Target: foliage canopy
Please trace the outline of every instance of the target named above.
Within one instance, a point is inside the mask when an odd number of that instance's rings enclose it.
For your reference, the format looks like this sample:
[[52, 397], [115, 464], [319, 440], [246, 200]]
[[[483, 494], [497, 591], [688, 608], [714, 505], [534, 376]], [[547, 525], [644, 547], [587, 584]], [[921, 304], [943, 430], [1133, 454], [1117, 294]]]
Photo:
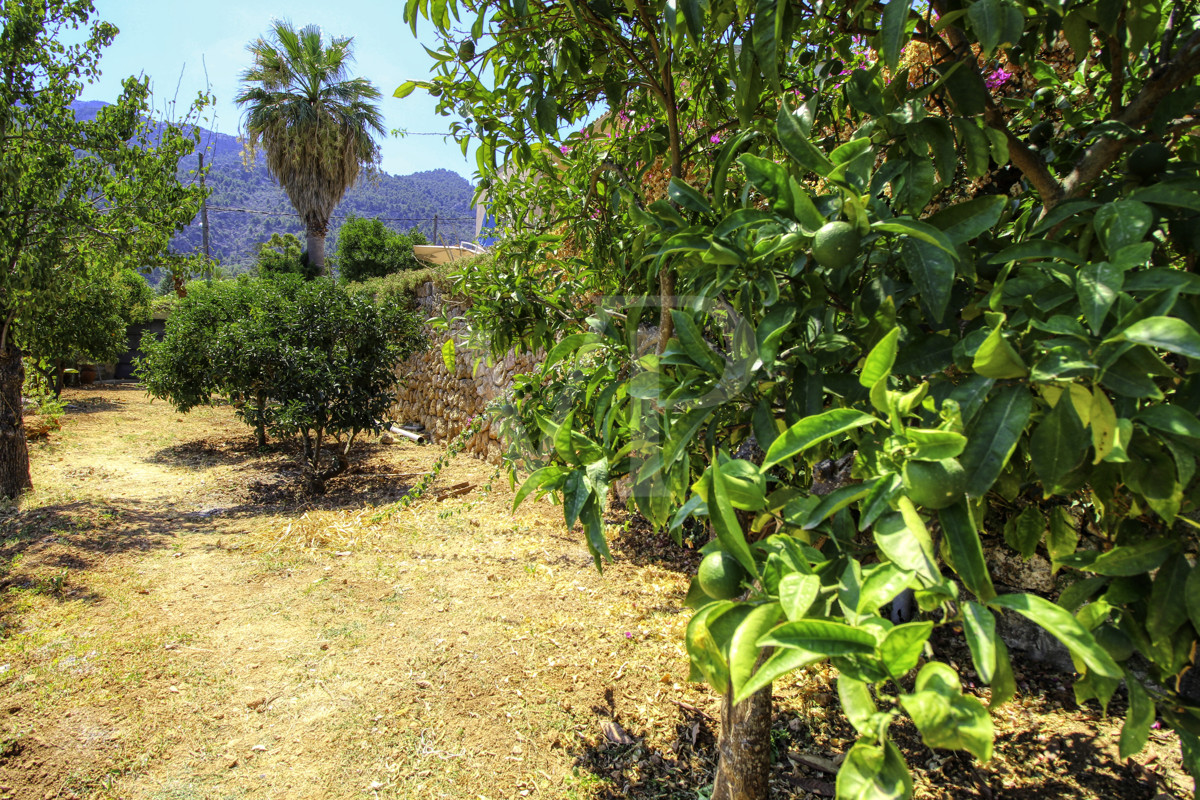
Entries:
[[[174, 307], [161, 342], [148, 334], [141, 344], [146, 356], [138, 362], [137, 373], [149, 392], [185, 412], [219, 395], [235, 406], [239, 415], [256, 429], [259, 445], [264, 447], [268, 430], [278, 435], [299, 435], [303, 443], [301, 466], [306, 489], [323, 494], [326, 481], [348, 469], [350, 448], [359, 433], [378, 431], [388, 418], [398, 380], [394, 364], [425, 344], [420, 321], [407, 305], [386, 298], [376, 302], [361, 293], [350, 293], [326, 277], [305, 281], [299, 275], [285, 274], [270, 279], [241, 277], [235, 280], [191, 285], [187, 296]], [[334, 453], [325, 455], [322, 448], [328, 440]]]
[[[1123, 680], [1131, 698], [1119, 752], [1139, 753], [1157, 713], [1179, 733], [1188, 769], [1200, 776], [1200, 701], [1179, 683], [1200, 632], [1196, 459], [1200, 454], [1200, 285], [1194, 276], [1200, 203], [1196, 102], [1200, 99], [1200, 19], [1191, 3], [938, 0], [925, 4], [677, 2], [527, 4], [503, 0], [408, 3], [408, 19], [429, 18], [442, 38], [432, 79], [400, 86], [398, 96], [424, 85], [449, 108], [470, 110], [459, 135], [479, 137], [482, 179], [509, 230], [492, 269], [460, 277], [473, 323], [498, 354], [516, 343], [549, 350], [544, 369], [521, 384], [507, 410], [516, 443], [510, 462], [530, 470], [517, 500], [548, 491], [562, 498], [565, 524], [581, 522], [598, 564], [608, 553], [601, 511], [616, 480], [630, 481], [637, 509], [675, 534], [697, 517], [716, 533], [706, 550], [731, 554], [754, 586], [737, 600], [713, 600], [696, 590], [686, 641], [694, 675], [725, 694], [734, 732], [776, 677], [826, 659], [838, 669], [841, 706], [859, 734], [837, 777], [839, 798], [909, 797], [912, 780], [887, 731], [899, 715], [910, 717], [930, 747], [966, 750], [986, 762], [993, 746], [989, 711], [926, 646], [934, 628], [961, 629], [994, 709], [1016, 691], [1009, 655], [996, 627], [999, 614], [1022, 615], [1056, 636], [1076, 660], [1076, 697], [1106, 705]], [[1064, 588], [1053, 598], [996, 587], [983, 543], [1027, 559], [1042, 553]], [[765, 766], [735, 744], [724, 744], [713, 797], [766, 796]], [[606, 118], [561, 140], [557, 130], [605, 101]], [[858, 237], [826, 252], [814, 240], [830, 222]], [[1129, 667], [1135, 652], [1152, 667], [1148, 682]], [[901, 612], [910, 591], [923, 616], [911, 622]], [[642, 327], [655, 313], [660, 321], [657, 345]]]

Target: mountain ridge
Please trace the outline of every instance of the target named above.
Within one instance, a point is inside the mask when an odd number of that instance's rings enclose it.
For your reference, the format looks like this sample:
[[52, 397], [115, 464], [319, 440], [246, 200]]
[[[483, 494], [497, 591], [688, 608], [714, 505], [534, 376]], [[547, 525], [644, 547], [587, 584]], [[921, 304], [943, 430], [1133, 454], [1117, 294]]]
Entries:
[[[259, 244], [270, 239], [272, 233], [291, 233], [304, 240], [305, 230], [283, 190], [269, 177], [261, 150], [250, 160], [240, 138], [196, 126], [200, 134], [200, 152], [205, 153], [206, 183], [209, 193], [210, 252], [230, 274], [245, 271], [254, 264]], [[343, 220], [350, 215], [381, 219], [389, 228], [403, 233], [416, 226], [430, 241], [434, 241], [436, 215], [436, 240], [453, 244], [474, 239], [474, 187], [463, 177], [448, 169], [437, 169], [399, 176], [376, 170], [360, 178], [335, 209], [329, 228], [327, 253], [335, 253], [337, 232]], [[170, 246], [173, 252], [185, 254], [201, 252], [203, 235], [199, 214], [191, 225], [176, 234]], [[72, 103], [72, 108], [78, 119], [91, 120], [109, 103], [91, 100]], [[199, 162], [197, 152], [179, 162], [180, 177], [195, 181]]]

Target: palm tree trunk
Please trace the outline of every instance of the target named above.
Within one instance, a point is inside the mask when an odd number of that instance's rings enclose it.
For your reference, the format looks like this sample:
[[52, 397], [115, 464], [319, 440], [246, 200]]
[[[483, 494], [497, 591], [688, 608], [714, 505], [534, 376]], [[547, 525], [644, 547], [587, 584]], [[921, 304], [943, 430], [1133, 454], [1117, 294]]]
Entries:
[[307, 234], [307, 255], [309, 263], [318, 275], [325, 275], [325, 243], [326, 237], [324, 233], [319, 234], [309, 231]]

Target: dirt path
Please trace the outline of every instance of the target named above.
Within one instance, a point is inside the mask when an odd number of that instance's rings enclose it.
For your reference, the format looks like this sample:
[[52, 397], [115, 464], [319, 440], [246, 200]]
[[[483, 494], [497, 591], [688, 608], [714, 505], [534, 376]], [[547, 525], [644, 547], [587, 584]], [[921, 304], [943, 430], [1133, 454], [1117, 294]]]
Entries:
[[[179, 416], [131, 386], [75, 391], [65, 428], [33, 448], [35, 491], [0, 519], [0, 798], [508, 798], [692, 798], [711, 778], [717, 697], [688, 681], [681, 633], [689, 613], [680, 607], [693, 555], [642, 532], [617, 535], [619, 562], [598, 575], [578, 535], [565, 532], [553, 506], [528, 504], [514, 516], [504, 480], [485, 493], [493, 468], [460, 458], [438, 480], [441, 487], [467, 481], [477, 487], [463, 499], [422, 501], [409, 510], [387, 511], [440, 453], [408, 444], [363, 446], [356, 474], [330, 483], [330, 494], [315, 504], [296, 493], [288, 448], [256, 454], [246, 428], [224, 407]], [[1000, 760], [980, 769], [961, 756], [905, 747], [927, 797], [1145, 797], [1180, 783], [1167, 736], [1153, 745], [1161, 766], [1118, 765], [1111, 751], [1112, 724], [1073, 706], [1066, 688], [1062, 696], [1040, 694], [1001, 712]], [[811, 758], [836, 759], [853, 737], [836, 707], [830, 675], [819, 673], [777, 687], [778, 797], [825, 797], [834, 778]]]

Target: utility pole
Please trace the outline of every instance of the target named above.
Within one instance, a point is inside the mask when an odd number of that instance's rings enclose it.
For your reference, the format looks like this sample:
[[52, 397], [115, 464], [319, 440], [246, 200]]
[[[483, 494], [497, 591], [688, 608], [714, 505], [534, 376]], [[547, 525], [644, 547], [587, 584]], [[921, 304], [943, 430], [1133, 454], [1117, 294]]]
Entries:
[[[207, 262], [211, 261], [209, 224], [207, 210], [207, 194], [205, 184], [204, 157], [204, 152], [198, 153], [199, 163], [199, 171], [202, 194], [201, 218], [203, 251]], [[212, 272], [210, 268], [207, 275], [207, 283], [211, 284], [212, 278]]]
[[436, 211], [433, 220], [433, 233], [432, 242], [435, 246], [438, 242], [438, 215]]

